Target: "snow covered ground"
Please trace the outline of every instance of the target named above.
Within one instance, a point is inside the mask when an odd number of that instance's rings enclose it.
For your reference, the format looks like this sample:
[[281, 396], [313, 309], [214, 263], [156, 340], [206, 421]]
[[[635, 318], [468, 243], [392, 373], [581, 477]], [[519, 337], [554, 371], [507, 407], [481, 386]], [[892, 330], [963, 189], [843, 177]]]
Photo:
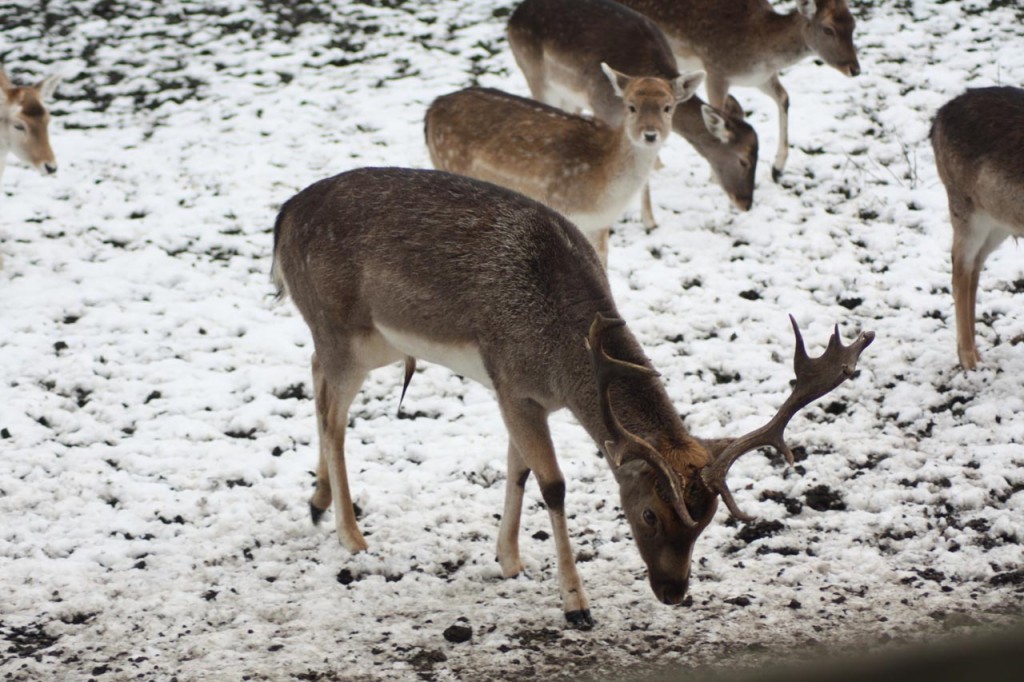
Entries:
[[[3, 679], [526, 679], [609, 674], [663, 663], [687, 669], [739, 654], [749, 663], [823, 646], [877, 646], [1011, 621], [1024, 606], [1024, 260], [1012, 241], [992, 256], [982, 276], [979, 311], [980, 370], [966, 375], [957, 368], [949, 259], [951, 232], [927, 134], [935, 109], [970, 85], [1024, 84], [1024, 11], [1013, 1], [854, 3], [863, 75], [853, 80], [808, 59], [783, 75], [791, 96], [791, 157], [781, 186], [769, 180], [777, 126], [773, 103], [755, 90], [736, 90], [762, 140], [754, 209], [740, 214], [711, 182], [704, 162], [678, 138], [671, 140], [653, 185], [660, 226], [646, 234], [635, 209], [615, 227], [609, 275], [619, 306], [648, 352], [692, 431], [707, 438], [747, 431], [769, 417], [789, 386], [792, 340], [786, 313], [794, 313], [814, 354], [837, 322], [845, 339], [872, 328], [878, 337], [861, 359], [859, 376], [792, 421], [787, 438], [808, 453], [795, 470], [759, 453], [740, 459], [729, 477], [739, 503], [760, 521], [739, 525], [723, 510], [698, 543], [689, 606], [670, 608], [655, 601], [620, 509], [615, 483], [595, 447], [566, 413], [551, 420], [568, 486], [570, 526], [598, 626], [588, 633], [566, 629], [561, 612], [548, 519], [535, 484], [528, 485], [522, 545], [529, 576], [502, 581], [494, 557], [507, 439], [490, 392], [435, 365], [420, 368], [396, 417], [402, 370], [397, 366], [374, 373], [351, 412], [349, 471], [371, 552], [353, 557], [338, 544], [331, 522], [311, 527], [307, 507], [316, 459], [307, 329], [290, 303], [274, 303], [269, 275], [273, 217], [283, 201], [314, 180], [364, 165], [430, 166], [422, 136], [422, 113], [434, 97], [475, 82], [527, 95], [502, 33], [512, 2], [467, 0], [336, 0], [332, 2], [17, 0], [0, 5], [0, 58], [16, 81], [63, 71], [51, 132], [61, 172], [45, 179], [12, 160], [0, 190], [0, 658]], [[471, 641], [451, 644], [442, 633], [456, 622], [473, 628]]]

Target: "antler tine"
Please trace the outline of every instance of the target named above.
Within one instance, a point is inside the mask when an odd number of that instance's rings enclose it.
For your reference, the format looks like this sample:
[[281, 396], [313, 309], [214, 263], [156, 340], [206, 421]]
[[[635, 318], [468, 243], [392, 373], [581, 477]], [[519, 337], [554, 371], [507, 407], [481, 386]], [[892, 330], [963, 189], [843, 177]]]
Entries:
[[[603, 349], [604, 334], [607, 330], [626, 325], [622, 319], [608, 318], [598, 313], [592, 323], [586, 345], [590, 352], [598, 387], [599, 403], [605, 425], [610, 434], [617, 440], [650, 447], [644, 440], [626, 430], [618, 420], [611, 409], [609, 391], [612, 380], [618, 377], [639, 374], [650, 376], [658, 376], [657, 372], [647, 367], [613, 358]], [[616, 466], [620, 465], [623, 452], [613, 453], [606, 442], [606, 447]]]
[[684, 524], [691, 528], [697, 525], [689, 513], [684, 501], [684, 482], [650, 443], [624, 428], [612, 409], [610, 399], [610, 385], [612, 380], [618, 377], [633, 375], [660, 376], [656, 371], [645, 366], [613, 358], [604, 350], [603, 335], [609, 329], [626, 325], [623, 320], [605, 317], [598, 313], [590, 329], [586, 345], [590, 352], [598, 387], [599, 402], [605, 426], [616, 442], [606, 441], [605, 450], [616, 468], [632, 458], [640, 458], [661, 473], [670, 484], [674, 508]]
[[701, 472], [702, 478], [709, 489], [720, 494], [729, 511], [740, 520], [747, 521], [754, 519], [739, 510], [725, 481], [729, 468], [742, 455], [761, 446], [770, 445], [783, 454], [789, 464], [794, 464], [793, 454], [784, 439], [784, 431], [790, 420], [800, 409], [830, 392], [854, 374], [859, 356], [874, 339], [874, 331], [862, 332], [851, 344], [844, 346], [841, 341], [837, 324], [823, 355], [813, 359], [807, 355], [802, 336], [795, 318], [789, 315], [795, 337], [794, 366], [796, 380], [793, 390], [773, 418], [765, 425], [733, 440], [724, 447], [714, 461]]

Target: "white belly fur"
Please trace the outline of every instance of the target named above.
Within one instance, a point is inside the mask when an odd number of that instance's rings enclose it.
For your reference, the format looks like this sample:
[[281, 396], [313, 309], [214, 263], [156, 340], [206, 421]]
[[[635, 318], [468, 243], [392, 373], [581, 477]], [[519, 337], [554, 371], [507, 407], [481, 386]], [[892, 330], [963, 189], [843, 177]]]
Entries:
[[377, 329], [387, 342], [405, 355], [445, 366], [457, 374], [474, 380], [490, 388], [493, 387], [478, 348], [473, 344], [446, 344], [377, 324]]

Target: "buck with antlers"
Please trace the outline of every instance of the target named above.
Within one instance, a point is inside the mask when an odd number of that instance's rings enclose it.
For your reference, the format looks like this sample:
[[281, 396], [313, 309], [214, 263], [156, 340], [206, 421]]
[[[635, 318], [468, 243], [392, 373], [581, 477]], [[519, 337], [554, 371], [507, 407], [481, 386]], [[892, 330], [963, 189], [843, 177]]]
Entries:
[[666, 604], [679, 604], [687, 589], [693, 544], [714, 515], [719, 495], [733, 513], [743, 517], [724, 482], [730, 466], [741, 454], [767, 443], [790, 455], [781, 435], [793, 413], [853, 375], [858, 356], [874, 337], [869, 331], [845, 347], [836, 332], [822, 358], [808, 359], [797, 329], [796, 388], [767, 426], [739, 438], [702, 441], [689, 434], [635, 337], [619, 316], [598, 256], [579, 230], [557, 213], [513, 191], [449, 173], [406, 169], [360, 169], [318, 182], [284, 203], [275, 226], [273, 280], [290, 296], [310, 328], [314, 346], [312, 368], [320, 446], [316, 488], [310, 502], [314, 523], [332, 502], [340, 541], [353, 553], [368, 548], [354, 515], [346, 470], [344, 442], [349, 408], [370, 370], [405, 359], [408, 379], [415, 357], [439, 363], [493, 388], [509, 437], [506, 495], [496, 549], [503, 574], [512, 577], [524, 569], [517, 546], [524, 489], [531, 471], [536, 477], [553, 527], [563, 608], [569, 622], [584, 629], [592, 624], [589, 603], [573, 558], [565, 508], [565, 482], [558, 465], [547, 422], [548, 413], [567, 407], [603, 451], [620, 487], [621, 501], [657, 597]]
[[[508, 36], [511, 49], [535, 99], [571, 111], [591, 110], [595, 117], [613, 126], [620, 125], [625, 113], [616, 92], [602, 72], [602, 62], [630, 75], [656, 77], [671, 80], [680, 76], [676, 60], [664, 35], [650, 19], [611, 0], [525, 0], [511, 15], [508, 26]], [[717, 108], [709, 106], [693, 95], [677, 106], [672, 117], [671, 128], [685, 139], [709, 162], [713, 176], [738, 208], [746, 211], [752, 205], [758, 146], [756, 133], [743, 119], [743, 111], [732, 97]], [[655, 226], [649, 188], [644, 187], [641, 218], [647, 227]]]
[[0, 66], [0, 179], [3, 174], [8, 153], [12, 152], [44, 175], [56, 174], [57, 166], [48, 135], [49, 113], [45, 104], [52, 96], [60, 80], [59, 76], [51, 75], [34, 86], [14, 86]]
[[707, 73], [706, 87], [710, 105], [722, 107], [731, 85], [757, 87], [774, 100], [778, 108], [779, 124], [778, 147], [772, 170], [773, 180], [779, 181], [788, 156], [788, 119], [789, 97], [779, 78], [779, 71], [814, 53], [846, 76], [858, 76], [860, 68], [852, 36], [855, 23], [846, 0], [796, 0], [797, 11], [786, 14], [776, 13], [768, 0], [618, 0], [623, 4], [651, 18], [664, 32], [682, 68], [703, 68]]
[[606, 264], [610, 228], [645, 184], [671, 128], [672, 114], [678, 102], [688, 99], [704, 77], [701, 72], [684, 77], [677, 74], [671, 79], [626, 76], [602, 63], [603, 77], [615, 96], [620, 117], [615, 125], [568, 113], [545, 104], [492, 89], [471, 88], [440, 97], [431, 104], [426, 115], [425, 135], [434, 167], [502, 185], [536, 199], [568, 217], [590, 239]]
[[975, 369], [980, 359], [975, 340], [975, 308], [980, 275], [987, 257], [1009, 236], [1024, 237], [1024, 89], [1012, 87], [991, 87], [970, 90], [947, 103], [938, 111], [931, 130], [931, 138], [939, 175], [946, 189], [953, 232], [952, 253], [952, 285], [955, 307], [959, 361], [966, 370]]

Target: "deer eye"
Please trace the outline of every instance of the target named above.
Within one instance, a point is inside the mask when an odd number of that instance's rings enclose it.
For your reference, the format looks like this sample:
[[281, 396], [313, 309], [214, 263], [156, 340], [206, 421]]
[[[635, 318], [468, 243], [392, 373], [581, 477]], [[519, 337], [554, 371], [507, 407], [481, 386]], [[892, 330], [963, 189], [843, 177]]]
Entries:
[[833, 37], [835, 36], [835, 30], [830, 27], [827, 26], [823, 27], [823, 32], [824, 32], [826, 36]]
[[664, 109], [665, 114], [666, 113], [670, 113], [672, 109], [671, 105], [666, 105]]
[[635, 113], [637, 112], [637, 108], [635, 105], [631, 104], [629, 106], [629, 110], [631, 113]]
[[19, 123], [15, 123], [14, 126], [15, 130], [22, 131], [22, 132], [26, 130], [26, 128], [24, 124]]
[[653, 511], [649, 508], [645, 508], [642, 515], [643, 520], [647, 525], [652, 527], [656, 526], [657, 522], [657, 518]]

